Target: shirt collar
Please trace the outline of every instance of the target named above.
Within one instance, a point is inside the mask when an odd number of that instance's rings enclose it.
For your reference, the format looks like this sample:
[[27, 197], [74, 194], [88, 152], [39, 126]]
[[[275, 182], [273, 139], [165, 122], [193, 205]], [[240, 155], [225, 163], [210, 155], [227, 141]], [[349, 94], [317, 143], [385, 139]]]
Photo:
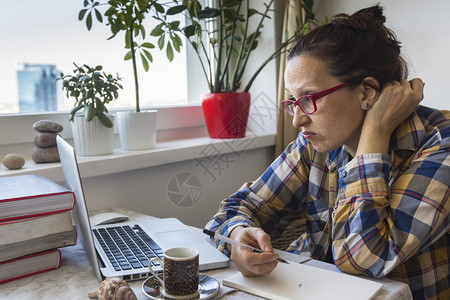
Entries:
[[328, 169], [332, 172], [337, 168], [341, 167], [342, 165], [347, 163], [351, 158], [351, 156], [344, 147], [340, 147], [336, 149], [330, 152], [329, 152], [327, 157], [326, 162]]

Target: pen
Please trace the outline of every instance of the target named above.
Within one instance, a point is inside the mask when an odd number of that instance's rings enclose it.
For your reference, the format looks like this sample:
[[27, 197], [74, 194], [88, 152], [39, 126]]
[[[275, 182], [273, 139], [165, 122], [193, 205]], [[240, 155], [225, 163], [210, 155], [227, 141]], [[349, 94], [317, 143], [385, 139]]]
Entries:
[[[203, 232], [213, 238], [216, 239], [220, 240], [227, 243], [241, 247], [253, 252], [261, 253], [265, 252], [260, 249], [256, 248], [255, 248], [249, 245], [241, 243], [237, 241], [224, 236], [209, 230], [205, 229], [204, 228]], [[276, 259], [281, 262], [289, 264], [287, 261], [279, 257]]]

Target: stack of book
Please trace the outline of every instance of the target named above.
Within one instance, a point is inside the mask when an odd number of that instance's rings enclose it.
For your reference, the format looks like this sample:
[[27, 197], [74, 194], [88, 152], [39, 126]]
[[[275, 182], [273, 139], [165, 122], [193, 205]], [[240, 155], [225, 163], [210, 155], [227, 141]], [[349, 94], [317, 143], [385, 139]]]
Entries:
[[73, 192], [41, 176], [35, 175], [21, 175], [0, 178], [0, 284], [10, 281], [59, 268], [61, 260], [59, 248], [77, 244], [77, 229], [73, 222], [72, 212], [75, 202], [75, 197]]

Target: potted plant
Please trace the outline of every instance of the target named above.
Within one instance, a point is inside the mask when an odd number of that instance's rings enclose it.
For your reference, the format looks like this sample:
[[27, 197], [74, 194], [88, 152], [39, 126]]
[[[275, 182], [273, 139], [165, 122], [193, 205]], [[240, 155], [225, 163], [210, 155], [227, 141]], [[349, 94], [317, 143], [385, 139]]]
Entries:
[[[137, 56], [140, 56], [142, 65], [145, 71], [149, 71], [149, 65], [153, 60], [150, 50], [156, 47], [145, 39], [147, 38], [144, 22], [146, 17], [165, 13], [166, 5], [159, 4], [158, 1], [142, 0], [111, 0], [107, 1], [89, 0], [83, 0], [84, 8], [80, 10], [78, 17], [80, 21], [85, 19], [87, 30], [91, 29], [94, 18], [102, 24], [104, 16], [107, 20], [106, 25], [110, 28], [112, 35], [109, 39], [116, 37], [118, 33], [124, 32], [125, 36], [125, 48], [129, 50], [123, 59], [132, 61], [135, 89], [135, 100], [136, 106], [135, 111], [129, 111], [117, 112], [117, 121], [122, 148], [126, 150], [131, 150], [146, 149], [154, 147], [156, 142], [156, 110], [151, 110], [141, 111], [139, 100], [139, 84], [137, 68]], [[171, 61], [174, 56], [174, 49], [179, 52], [181, 45], [181, 40], [173, 30], [179, 26], [175, 20], [174, 22], [165, 24], [165, 29], [170, 37], [168, 40], [161, 39], [157, 42], [161, 50], [166, 47], [167, 58]], [[102, 5], [105, 9], [103, 15], [99, 9]]]
[[264, 21], [269, 18], [269, 13], [272, 9], [273, 0], [264, 3], [264, 11], [258, 11], [250, 6], [250, 0], [224, 0], [214, 1], [215, 7], [203, 7], [198, 0], [183, 0], [181, 4], [168, 9], [167, 15], [182, 13], [186, 16], [188, 23], [185, 27], [179, 29], [194, 48], [200, 61], [209, 89], [209, 94], [203, 95], [202, 100], [202, 107], [210, 138], [240, 138], [245, 136], [250, 104], [250, 96], [249, 91], [255, 79], [269, 62], [286, 52], [291, 44], [301, 35], [308, 31], [309, 25], [315, 22], [315, 17], [312, 11], [313, 0], [303, 1], [302, 5], [306, 13], [303, 24], [298, 24], [298, 30], [290, 36], [285, 36], [283, 40], [271, 55], [263, 60], [261, 64], [251, 76], [249, 80], [244, 84], [242, 79], [248, 65], [249, 57], [258, 46], [258, 39], [263, 29]]
[[101, 155], [113, 153], [113, 141], [114, 133], [113, 128], [114, 120], [114, 116], [108, 113], [106, 106], [108, 103], [118, 98], [118, 90], [122, 88], [120, 83], [121, 77], [101, 72], [103, 67], [99, 65], [95, 67], [85, 65], [79, 66], [74, 63], [76, 68], [73, 71], [73, 75], [64, 75], [62, 72], [57, 80], [62, 80], [62, 89], [66, 91], [66, 97], [75, 99], [74, 108], [69, 112], [76, 152], [80, 155]]
[[[301, 35], [308, 31], [310, 23], [315, 23], [315, 18], [312, 11], [313, 0], [303, 1], [302, 6], [306, 12], [304, 22], [298, 25], [298, 30], [290, 36], [286, 36], [274, 52], [262, 62], [245, 85], [241, 82], [251, 54], [258, 46], [258, 42], [265, 20], [270, 18], [269, 13], [272, 9], [273, 0], [264, 4], [264, 9], [261, 13], [250, 6], [250, 0], [220, 0], [214, 1], [214, 7], [202, 6], [199, 0], [166, 1], [148, 0], [112, 0], [108, 1], [110, 8], [103, 14], [107, 17], [114, 37], [121, 29], [126, 32], [126, 47], [131, 49], [124, 58], [131, 58], [135, 66], [135, 50], [141, 51], [142, 62], [145, 68], [151, 60], [149, 49], [154, 48], [153, 44], [146, 42], [139, 44], [133, 40], [133, 36], [145, 38], [145, 31], [142, 22], [144, 16], [148, 15], [160, 22], [151, 31], [150, 35], [158, 38], [158, 45], [160, 50], [166, 49], [167, 58], [172, 59], [174, 53], [173, 49], [178, 50], [181, 45], [181, 40], [177, 33], [184, 35], [196, 52], [209, 88], [209, 93], [203, 96], [202, 107], [210, 138], [239, 138], [245, 136], [246, 128], [250, 106], [250, 96], [249, 91], [255, 79], [269, 62], [286, 52], [291, 44]], [[80, 11], [80, 20], [86, 16], [86, 24], [89, 29], [92, 24], [92, 11], [101, 23], [102, 18], [96, 7], [100, 5], [97, 0], [84, 0], [85, 6], [90, 8]], [[172, 17], [181, 14], [185, 16], [187, 24], [182, 27], [179, 21], [171, 21]], [[127, 18], [135, 22], [126, 22]], [[135, 72], [135, 81], [137, 84], [137, 76]], [[251, 27], [250, 23], [257, 24]]]

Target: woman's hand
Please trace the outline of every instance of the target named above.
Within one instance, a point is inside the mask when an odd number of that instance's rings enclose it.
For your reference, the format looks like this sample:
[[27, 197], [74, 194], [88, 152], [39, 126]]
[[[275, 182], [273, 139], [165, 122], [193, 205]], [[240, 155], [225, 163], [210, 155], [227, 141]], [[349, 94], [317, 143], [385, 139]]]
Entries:
[[235, 264], [236, 268], [245, 276], [256, 276], [270, 273], [276, 266], [278, 255], [274, 253], [271, 243], [269, 235], [259, 228], [245, 227], [237, 227], [231, 233], [230, 238], [264, 251], [263, 253], [258, 253], [252, 252], [244, 248], [232, 245], [231, 255], [231, 259]]
[[387, 153], [389, 147], [390, 137], [397, 126], [408, 118], [423, 98], [423, 90], [424, 84], [421, 79], [416, 78], [408, 82], [407, 80], [395, 81], [384, 85], [379, 96], [377, 101], [373, 105], [367, 112], [365, 117], [357, 150], [356, 155], [371, 153]]

